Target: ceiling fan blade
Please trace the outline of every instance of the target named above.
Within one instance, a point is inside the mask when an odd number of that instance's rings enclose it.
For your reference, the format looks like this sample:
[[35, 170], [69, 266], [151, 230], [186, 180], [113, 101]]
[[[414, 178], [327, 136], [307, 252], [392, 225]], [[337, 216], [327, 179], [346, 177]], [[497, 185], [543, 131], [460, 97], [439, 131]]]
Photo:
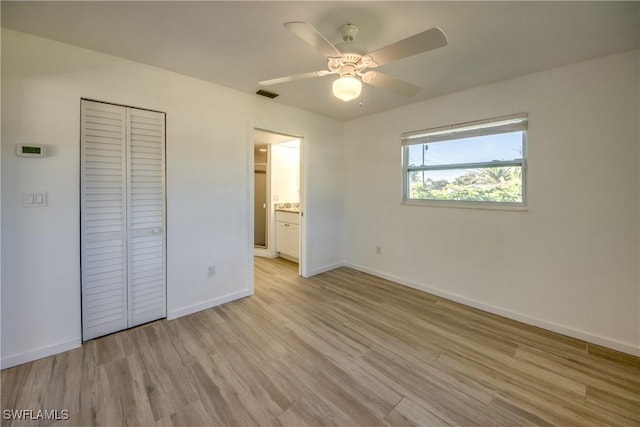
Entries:
[[400, 59], [418, 54], [447, 45], [447, 39], [443, 32], [438, 28], [434, 28], [404, 39], [370, 53], [368, 55], [378, 66], [395, 61]]
[[333, 74], [326, 70], [321, 70], [319, 71], [310, 72], [296, 75], [277, 78], [258, 82], [258, 84], [265, 86], [273, 85], [292, 81], [309, 78], [315, 77], [319, 77], [324, 76], [328, 74]]
[[408, 82], [401, 80], [395, 78], [377, 71], [369, 71], [362, 76], [362, 80], [364, 83], [402, 95], [406, 97], [411, 97], [417, 94], [421, 89], [421, 88]]
[[342, 53], [330, 42], [314, 27], [310, 24], [306, 22], [288, 22], [284, 24], [287, 29], [320, 52], [326, 57], [342, 57]]

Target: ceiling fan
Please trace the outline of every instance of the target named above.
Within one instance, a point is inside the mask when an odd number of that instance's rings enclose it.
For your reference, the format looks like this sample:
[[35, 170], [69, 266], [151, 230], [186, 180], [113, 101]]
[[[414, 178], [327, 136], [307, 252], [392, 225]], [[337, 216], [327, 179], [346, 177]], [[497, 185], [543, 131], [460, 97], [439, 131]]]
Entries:
[[340, 43], [341, 51], [330, 42], [315, 28], [307, 22], [286, 22], [284, 27], [310, 45], [327, 58], [327, 70], [316, 71], [290, 76], [261, 81], [259, 85], [268, 86], [307, 78], [320, 77], [336, 73], [340, 76], [334, 81], [332, 87], [334, 96], [346, 102], [356, 98], [360, 95], [362, 88], [361, 82], [409, 97], [415, 95], [421, 88], [407, 82], [373, 70], [368, 70], [388, 63], [447, 45], [447, 38], [439, 28], [432, 28], [366, 54], [359, 52], [359, 48], [353, 42], [358, 31], [358, 26], [350, 23], [344, 25], [340, 28], [343, 36], [344, 43]]

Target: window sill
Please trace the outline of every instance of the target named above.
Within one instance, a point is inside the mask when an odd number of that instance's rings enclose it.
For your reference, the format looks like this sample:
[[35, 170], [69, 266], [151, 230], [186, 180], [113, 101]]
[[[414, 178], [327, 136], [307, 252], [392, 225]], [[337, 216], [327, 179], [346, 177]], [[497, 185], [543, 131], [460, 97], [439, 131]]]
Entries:
[[408, 199], [404, 199], [402, 202], [403, 205], [412, 206], [434, 207], [441, 208], [456, 208], [469, 209], [492, 210], [507, 211], [524, 212], [528, 211], [528, 207], [524, 204], [514, 203], [484, 202], [466, 201], [427, 200]]

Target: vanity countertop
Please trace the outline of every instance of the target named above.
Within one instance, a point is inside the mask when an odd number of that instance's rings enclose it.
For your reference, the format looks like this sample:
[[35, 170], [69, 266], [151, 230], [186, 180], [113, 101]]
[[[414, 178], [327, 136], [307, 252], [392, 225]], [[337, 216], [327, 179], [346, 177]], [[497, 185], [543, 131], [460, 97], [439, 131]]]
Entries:
[[300, 212], [300, 204], [297, 202], [287, 202], [283, 203], [277, 203], [273, 206], [275, 211], [287, 212], [297, 214], [301, 213]]

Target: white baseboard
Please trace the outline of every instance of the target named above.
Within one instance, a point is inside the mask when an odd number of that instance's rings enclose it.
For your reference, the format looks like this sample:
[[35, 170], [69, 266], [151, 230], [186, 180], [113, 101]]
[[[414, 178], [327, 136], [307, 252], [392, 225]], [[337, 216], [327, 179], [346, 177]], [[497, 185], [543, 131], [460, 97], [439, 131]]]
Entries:
[[393, 275], [385, 273], [345, 261], [344, 266], [409, 287], [469, 306], [514, 320], [584, 341], [636, 356], [640, 356], [640, 348], [633, 345], [603, 337], [587, 332], [568, 327], [491, 305], [462, 296]]
[[260, 248], [254, 248], [254, 250], [253, 255], [261, 257], [270, 258], [272, 259], [278, 257], [278, 253], [277, 252], [269, 251], [268, 249]]
[[299, 264], [299, 258], [294, 257], [281, 253], [279, 253], [278, 257], [290, 261], [294, 263]]
[[[636, 356], [640, 356], [640, 348], [632, 345], [571, 328], [494, 306], [406, 279], [362, 266], [347, 262], [341, 262], [314, 269], [310, 273], [309, 277], [344, 266], [378, 277], [450, 300], [508, 318], [588, 342]], [[82, 342], [80, 337], [72, 340], [4, 357], [0, 362], [0, 368], [5, 369], [80, 347]], [[197, 304], [168, 312], [166, 319], [170, 320], [223, 304], [238, 299], [252, 295], [253, 291], [248, 289], [232, 293]]]
[[200, 303], [175, 310], [169, 311], [167, 314], [167, 320], [171, 320], [204, 310], [210, 308], [238, 299], [253, 295], [253, 290], [249, 289], [231, 293]]
[[[39, 348], [5, 357], [0, 362], [0, 368], [4, 369], [60, 353], [80, 347], [82, 343], [81, 337], [70, 341]], [[250, 289], [232, 293], [214, 299], [180, 309], [168, 312], [167, 319], [170, 320], [223, 304], [238, 299], [254, 294]]]
[[1, 363], [1, 369], [5, 369], [53, 355], [80, 347], [82, 343], [81, 338], [77, 338], [72, 340], [65, 342], [43, 347], [33, 350], [23, 352], [2, 358]]
[[317, 268], [314, 269], [308, 272], [308, 275], [304, 277], [310, 277], [341, 267], [345, 266], [347, 265], [343, 262], [339, 262], [337, 263], [331, 264]]

